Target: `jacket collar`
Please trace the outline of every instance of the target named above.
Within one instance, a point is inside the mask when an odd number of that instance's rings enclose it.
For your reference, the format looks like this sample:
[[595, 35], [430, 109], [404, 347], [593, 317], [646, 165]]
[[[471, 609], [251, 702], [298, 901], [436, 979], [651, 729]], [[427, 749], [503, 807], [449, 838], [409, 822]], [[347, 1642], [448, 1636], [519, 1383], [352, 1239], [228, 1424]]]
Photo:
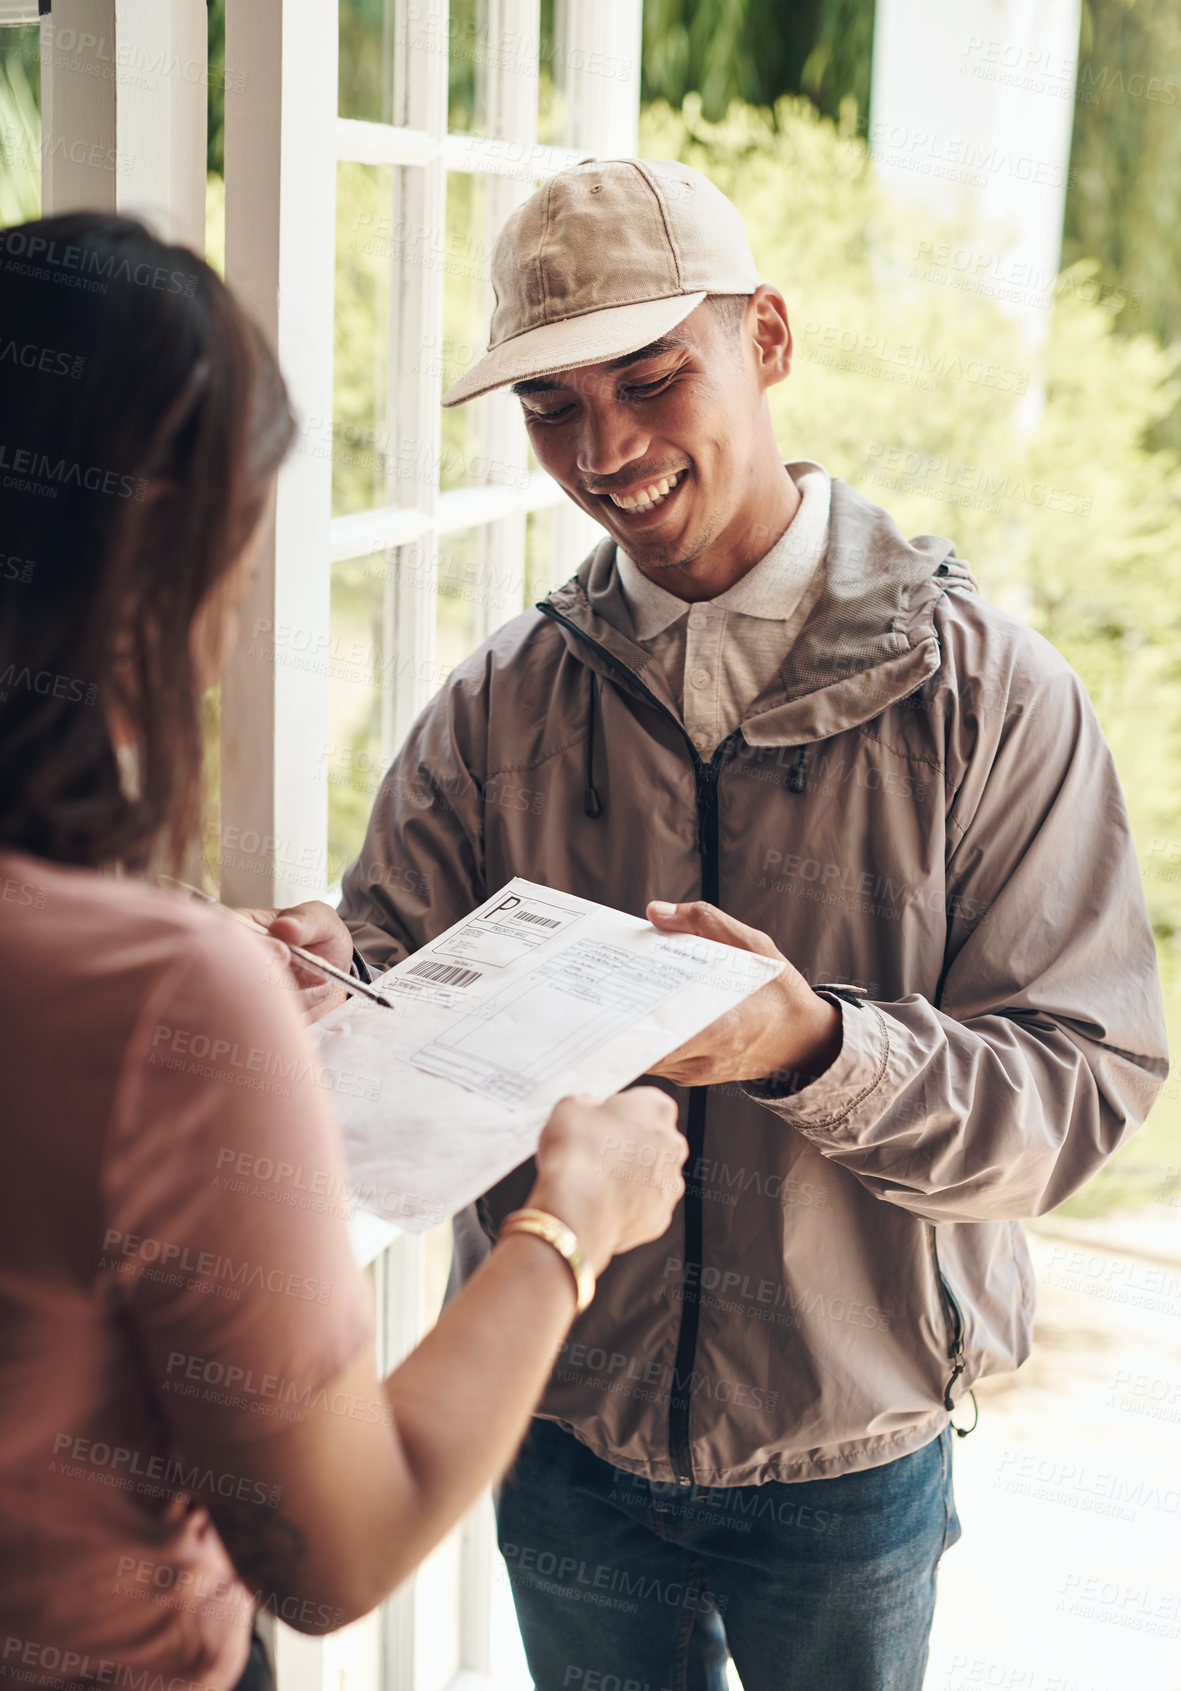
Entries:
[[[740, 730], [750, 745], [806, 745], [864, 723], [915, 691], [939, 667], [940, 653], [933, 620], [935, 607], [948, 585], [976, 587], [970, 571], [955, 555], [951, 541], [927, 534], [907, 542], [888, 513], [834, 477], [828, 549], [823, 578], [809, 614], [775, 680], [754, 703]], [[562, 622], [568, 647], [586, 664], [616, 681], [629, 677], [680, 723], [680, 714], [660, 664], [618, 629], [629, 625], [616, 571], [614, 541], [604, 538], [570, 579], [537, 607]]]

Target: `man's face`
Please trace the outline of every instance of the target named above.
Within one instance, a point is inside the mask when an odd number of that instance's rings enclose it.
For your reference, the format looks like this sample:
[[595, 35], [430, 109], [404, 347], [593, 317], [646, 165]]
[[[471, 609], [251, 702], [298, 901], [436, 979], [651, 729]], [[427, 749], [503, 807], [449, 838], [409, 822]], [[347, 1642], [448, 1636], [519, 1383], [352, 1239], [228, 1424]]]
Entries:
[[790, 368], [790, 340], [782, 298], [775, 289], [761, 287], [738, 333], [705, 301], [662, 339], [630, 356], [516, 384], [537, 459], [578, 505], [595, 518], [646, 574], [674, 590], [706, 571], [719, 556], [736, 549], [762, 556], [771, 540], [759, 541], [757, 532], [768, 459], [777, 460], [764, 392]]

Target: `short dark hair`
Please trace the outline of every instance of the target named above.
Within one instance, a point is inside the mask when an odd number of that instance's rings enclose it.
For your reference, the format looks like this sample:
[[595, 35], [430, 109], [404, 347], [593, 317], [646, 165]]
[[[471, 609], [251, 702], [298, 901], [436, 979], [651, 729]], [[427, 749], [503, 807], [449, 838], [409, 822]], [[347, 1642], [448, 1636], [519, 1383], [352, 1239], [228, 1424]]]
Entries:
[[709, 294], [706, 301], [718, 318], [724, 329], [735, 335], [739, 332], [747, 305], [752, 296], [748, 294]]
[[[275, 472], [295, 437], [295, 424], [276, 358], [214, 271], [187, 248], [164, 244], [136, 219], [76, 212], [0, 231], [0, 318], [5, 336], [30, 355], [6, 367], [0, 387], [0, 447], [5, 450], [4, 555], [24, 562], [0, 574], [0, 846], [90, 868], [114, 861], [142, 869], [156, 850], [173, 866], [200, 823], [202, 677], [190, 646], [192, 625], [240, 557], [265, 508]], [[129, 726], [137, 751], [137, 782], [122, 783], [108, 717], [112, 706]]]

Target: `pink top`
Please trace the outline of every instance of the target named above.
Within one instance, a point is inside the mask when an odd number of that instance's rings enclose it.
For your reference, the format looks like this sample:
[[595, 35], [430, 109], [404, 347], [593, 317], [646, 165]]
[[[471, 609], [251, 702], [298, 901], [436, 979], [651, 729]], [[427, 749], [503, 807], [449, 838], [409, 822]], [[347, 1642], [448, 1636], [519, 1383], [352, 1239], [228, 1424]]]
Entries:
[[0, 1686], [53, 1678], [90, 1686], [231, 1687], [243, 1669], [255, 1604], [295, 1620], [276, 1593], [249, 1593], [239, 1581], [207, 1511], [186, 1493], [197, 1485], [269, 1507], [257, 1482], [230, 1473], [201, 1474], [184, 1449], [189, 1433], [229, 1440], [265, 1438], [297, 1419], [372, 1337], [371, 1289], [348, 1249], [341, 1154], [311, 1045], [266, 949], [226, 917], [151, 888], [8, 853], [0, 854], [0, 1648]]

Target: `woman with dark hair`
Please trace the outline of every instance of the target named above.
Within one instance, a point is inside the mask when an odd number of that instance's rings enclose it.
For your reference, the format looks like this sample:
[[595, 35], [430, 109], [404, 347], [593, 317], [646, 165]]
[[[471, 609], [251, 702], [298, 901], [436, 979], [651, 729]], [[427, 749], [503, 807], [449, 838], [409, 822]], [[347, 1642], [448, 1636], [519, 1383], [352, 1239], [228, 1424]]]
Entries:
[[[530, 1204], [543, 1218], [510, 1228], [425, 1341], [384, 1383], [375, 1376], [369, 1286], [349, 1255], [338, 1144], [296, 1009], [272, 977], [276, 943], [133, 878], [136, 871], [177, 864], [199, 818], [201, 699], [228, 652], [257, 532], [295, 428], [281, 376], [263, 339], [205, 263], [126, 219], [75, 214], [0, 233], [0, 1155], [0, 1681], [127, 1685], [222, 1688], [261, 1681], [250, 1621], [259, 1608], [318, 1633], [364, 1614], [413, 1568], [512, 1457], [566, 1330], [609, 1258], [663, 1232], [682, 1189], [674, 1106], [658, 1090], [641, 1087], [603, 1105], [565, 1100], [544, 1131]], [[663, 1184], [628, 1181], [637, 1159], [669, 1170]], [[626, 1165], [607, 1147], [630, 1140]]]

